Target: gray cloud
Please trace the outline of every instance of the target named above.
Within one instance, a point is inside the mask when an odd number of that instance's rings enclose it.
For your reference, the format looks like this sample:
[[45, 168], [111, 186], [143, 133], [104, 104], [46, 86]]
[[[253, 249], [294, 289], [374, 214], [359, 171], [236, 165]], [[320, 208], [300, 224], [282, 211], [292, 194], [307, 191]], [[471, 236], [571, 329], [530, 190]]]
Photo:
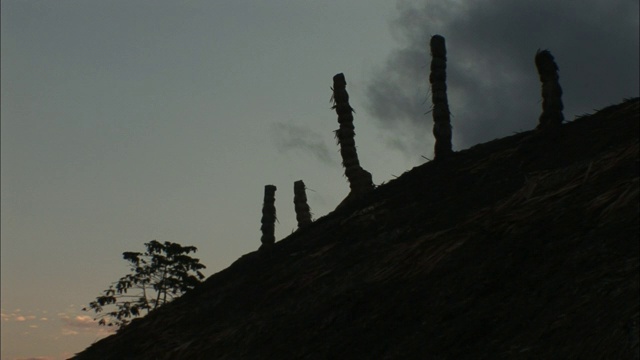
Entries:
[[[639, 96], [639, 24], [637, 0], [612, 1], [602, 0], [587, 0], [579, 2], [510, 0], [492, 0], [472, 2], [453, 2], [449, 0], [412, 1], [401, 1], [398, 6], [398, 17], [392, 24], [393, 34], [402, 44], [376, 72], [367, 88], [367, 109], [383, 129], [414, 127], [421, 138], [432, 126], [431, 115], [425, 115], [431, 107], [428, 79], [430, 61], [429, 40], [432, 35], [441, 34], [446, 38], [448, 59], [447, 80], [455, 147], [461, 149], [495, 138], [507, 136], [516, 131], [535, 128], [540, 110], [540, 85], [533, 60], [537, 49], [550, 49], [560, 68], [560, 81], [564, 90], [565, 118], [570, 121], [577, 115], [583, 114], [630, 97]], [[422, 143], [414, 152], [422, 152], [434, 142], [429, 134], [427, 139], [414, 137], [408, 140], [409, 144]]]
[[276, 123], [272, 125], [272, 129], [277, 149], [282, 152], [294, 150], [301, 150], [311, 155], [320, 161], [327, 164], [332, 163], [331, 155], [327, 146], [324, 141], [326, 137], [319, 134], [306, 127], [293, 124], [281, 123]]

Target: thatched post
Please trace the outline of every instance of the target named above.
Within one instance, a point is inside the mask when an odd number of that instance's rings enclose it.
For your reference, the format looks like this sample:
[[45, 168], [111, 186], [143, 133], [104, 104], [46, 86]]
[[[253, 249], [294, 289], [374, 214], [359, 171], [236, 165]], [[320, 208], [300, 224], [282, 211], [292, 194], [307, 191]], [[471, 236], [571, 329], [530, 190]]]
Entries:
[[296, 218], [298, 223], [298, 227], [302, 228], [312, 223], [311, 216], [310, 208], [307, 202], [306, 189], [304, 182], [301, 180], [297, 180], [299, 181], [294, 182], [294, 205], [296, 214]]
[[558, 67], [551, 53], [547, 50], [542, 51], [538, 50], [535, 57], [535, 62], [542, 86], [542, 105], [543, 111], [539, 118], [539, 123], [537, 128], [541, 130], [551, 130], [556, 129], [561, 125], [564, 120], [563, 112], [562, 89], [559, 83]]
[[261, 248], [270, 247], [275, 243], [275, 225], [276, 217], [275, 198], [276, 186], [272, 185], [266, 185], [264, 192], [264, 201], [262, 211], [261, 228], [262, 234], [261, 241], [262, 245]]
[[365, 193], [374, 188], [371, 174], [362, 168], [360, 165], [356, 150], [355, 141], [355, 134], [353, 120], [353, 115], [354, 111], [349, 102], [349, 96], [346, 90], [346, 80], [343, 74], [339, 73], [333, 77], [333, 93], [332, 100], [334, 104], [332, 107], [337, 113], [340, 126], [335, 132], [338, 144], [340, 145], [340, 151], [342, 158], [342, 163], [345, 170], [345, 174], [350, 184], [351, 194], [358, 195]]
[[444, 37], [437, 35], [433, 35], [430, 41], [430, 48], [432, 57], [430, 79], [433, 106], [432, 113], [434, 123], [433, 132], [436, 142], [435, 141], [434, 158], [436, 159], [446, 157], [453, 153], [452, 148], [452, 132], [447, 94], [446, 77], [446, 50]]

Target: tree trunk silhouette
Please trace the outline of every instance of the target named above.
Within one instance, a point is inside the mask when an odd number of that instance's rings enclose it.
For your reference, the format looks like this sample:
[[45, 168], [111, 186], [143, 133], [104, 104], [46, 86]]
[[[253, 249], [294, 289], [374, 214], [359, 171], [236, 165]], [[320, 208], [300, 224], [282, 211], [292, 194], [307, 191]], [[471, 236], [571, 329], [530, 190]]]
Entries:
[[262, 233], [261, 242], [262, 244], [261, 249], [271, 247], [275, 242], [275, 225], [276, 217], [275, 198], [276, 186], [272, 185], [266, 185], [264, 192], [264, 201], [262, 210], [261, 229]]
[[542, 86], [542, 105], [543, 111], [539, 118], [539, 122], [537, 129], [545, 131], [553, 131], [558, 129], [564, 120], [563, 112], [562, 89], [559, 83], [558, 67], [551, 53], [547, 50], [542, 51], [538, 50], [535, 57], [535, 62]]
[[346, 80], [343, 74], [339, 73], [333, 77], [333, 94], [332, 99], [334, 104], [332, 108], [337, 112], [339, 125], [339, 129], [335, 131], [337, 141], [340, 146], [340, 152], [342, 159], [342, 164], [345, 169], [345, 174], [350, 184], [350, 195], [358, 196], [371, 190], [374, 188], [371, 174], [362, 168], [360, 165], [356, 150], [355, 141], [355, 134], [353, 120], [353, 115], [354, 111], [349, 102], [349, 96], [346, 90]]
[[446, 157], [452, 154], [452, 130], [450, 120], [450, 113], [447, 96], [446, 75], [446, 50], [444, 37], [437, 35], [433, 35], [430, 41], [430, 48], [432, 57], [430, 79], [433, 106], [432, 113], [434, 123], [433, 132], [436, 141], [435, 143], [434, 156], [436, 159]]
[[296, 217], [298, 223], [298, 227], [302, 228], [312, 223], [310, 208], [307, 202], [306, 189], [304, 182], [301, 180], [297, 180], [299, 181], [294, 182], [294, 202]]

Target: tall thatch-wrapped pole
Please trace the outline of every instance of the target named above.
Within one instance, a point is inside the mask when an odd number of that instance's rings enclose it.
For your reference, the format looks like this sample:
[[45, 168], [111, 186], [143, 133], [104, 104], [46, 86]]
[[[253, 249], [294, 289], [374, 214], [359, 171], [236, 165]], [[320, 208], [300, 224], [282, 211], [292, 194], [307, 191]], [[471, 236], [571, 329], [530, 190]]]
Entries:
[[562, 89], [559, 83], [558, 67], [551, 53], [547, 50], [542, 51], [538, 50], [535, 57], [535, 62], [542, 86], [542, 105], [543, 111], [539, 118], [538, 129], [546, 131], [558, 129], [564, 120], [563, 112]]
[[343, 162], [342, 163], [345, 169], [345, 174], [350, 184], [351, 194], [356, 196], [368, 192], [374, 188], [371, 174], [362, 168], [360, 165], [356, 150], [355, 141], [355, 134], [353, 120], [353, 109], [349, 103], [349, 96], [346, 90], [346, 80], [343, 74], [339, 73], [333, 77], [333, 94], [332, 99], [334, 104], [332, 108], [336, 111], [340, 127], [335, 132]]
[[434, 123], [433, 132], [436, 140], [435, 145], [434, 157], [437, 159], [446, 157], [452, 154], [452, 134], [450, 118], [450, 112], [447, 95], [446, 76], [446, 50], [444, 37], [437, 35], [433, 35], [430, 41], [430, 48], [432, 57], [430, 79], [433, 107], [432, 111]]
[[307, 226], [312, 223], [310, 208], [307, 202], [306, 189], [304, 182], [301, 180], [297, 180], [299, 181], [294, 182], [294, 205], [299, 229]]
[[276, 186], [272, 185], [266, 185], [264, 192], [264, 201], [262, 211], [261, 228], [262, 234], [261, 241], [262, 245], [261, 248], [267, 248], [271, 246], [275, 243], [275, 225], [276, 217], [275, 198]]

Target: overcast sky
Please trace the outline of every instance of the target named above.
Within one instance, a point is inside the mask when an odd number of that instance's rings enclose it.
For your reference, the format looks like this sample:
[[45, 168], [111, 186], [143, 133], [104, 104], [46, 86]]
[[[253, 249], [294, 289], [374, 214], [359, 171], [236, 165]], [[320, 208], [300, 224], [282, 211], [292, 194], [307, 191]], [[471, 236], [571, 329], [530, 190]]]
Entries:
[[307, 184], [309, 203], [316, 218], [331, 212], [349, 191], [332, 131], [338, 128], [335, 112], [329, 109], [333, 74], [344, 72], [355, 113], [356, 139], [361, 164], [379, 185], [433, 157], [428, 78], [430, 59], [428, 45], [430, 36], [441, 33], [447, 41], [449, 97], [456, 150], [535, 127], [540, 110], [540, 86], [533, 61], [537, 49], [550, 49], [559, 66], [567, 120], [639, 94], [638, 0], [529, 1], [293, 1], [158, 1], [2, 0], [1, 93], [1, 207], [2, 359], [61, 359], [84, 348], [104, 334], [80, 309], [127, 271], [121, 252], [143, 250], [143, 243], [154, 239], [196, 246], [207, 276], [222, 270], [242, 255], [259, 248], [261, 209], [265, 184], [276, 184], [277, 240], [294, 231], [293, 182], [302, 179]]
[[569, 121], [580, 115], [638, 94], [639, 61], [638, 0], [603, 1], [599, 0], [567, 1], [544, 0], [532, 1], [494, 0], [490, 1], [415, 1], [399, 2], [391, 26], [396, 48], [368, 81], [366, 108], [383, 128], [405, 130], [407, 134], [414, 134], [414, 141], [390, 142], [400, 149], [414, 153], [420, 150], [425, 134], [430, 133], [433, 124], [421, 116], [430, 104], [428, 79], [430, 59], [429, 40], [432, 35], [441, 34], [446, 38], [448, 60], [447, 79], [449, 100], [452, 116], [454, 147], [461, 149], [518, 131], [531, 129], [540, 111], [540, 85], [533, 58], [538, 49], [548, 49], [555, 57], [560, 70], [560, 83], [564, 90], [565, 118]]

